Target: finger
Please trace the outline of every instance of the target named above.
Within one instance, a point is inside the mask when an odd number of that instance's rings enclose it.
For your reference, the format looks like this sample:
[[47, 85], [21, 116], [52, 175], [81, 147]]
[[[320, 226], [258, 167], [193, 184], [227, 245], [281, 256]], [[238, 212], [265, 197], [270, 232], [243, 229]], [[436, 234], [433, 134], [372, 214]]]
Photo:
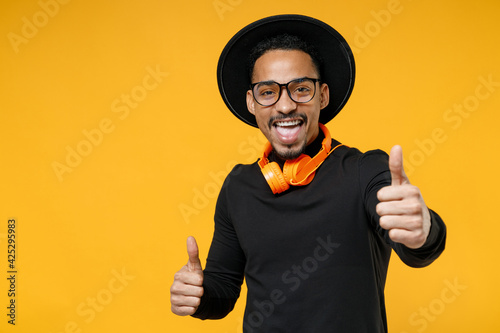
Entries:
[[401, 186], [386, 186], [382, 188], [377, 192], [377, 197], [379, 201], [383, 202], [388, 201], [398, 201], [404, 199], [405, 192], [404, 191], [405, 189]]
[[189, 259], [188, 262], [187, 266], [190, 271], [202, 270], [201, 263], [199, 259], [199, 252], [198, 247], [196, 241], [194, 237], [190, 236], [187, 240], [187, 250]]
[[171, 310], [174, 314], [181, 316], [187, 316], [191, 315], [195, 313], [197, 309], [197, 307], [189, 306], [180, 306], [172, 305]]
[[415, 230], [422, 228], [422, 220], [411, 216], [391, 215], [388, 215], [380, 217], [379, 222], [380, 227], [386, 230], [397, 229], [401, 229], [410, 231]]
[[400, 145], [395, 145], [391, 150], [389, 158], [389, 167], [391, 174], [391, 185], [395, 186], [410, 183], [404, 171], [403, 162], [403, 158], [402, 149]]
[[198, 285], [182, 284], [173, 284], [170, 291], [172, 295], [186, 296], [197, 297], [199, 298], [203, 296], [204, 292], [204, 288], [203, 287]]
[[419, 188], [414, 186], [410, 184], [405, 184], [398, 186], [388, 186], [384, 187], [377, 192], [377, 196], [378, 200], [382, 202], [399, 201], [407, 201], [412, 202], [416, 201], [420, 202], [422, 200], [422, 196]]
[[203, 275], [202, 271], [194, 271], [194, 272], [189, 270], [186, 265], [178, 272], [174, 275], [174, 283], [179, 282], [182, 284], [184, 284], [196, 286], [202, 286], [203, 284]]
[[176, 296], [172, 296], [171, 302], [174, 306], [181, 307], [197, 307], [200, 305], [200, 301], [201, 301], [199, 297]]
[[200, 300], [203, 295], [203, 291], [201, 287], [201, 291], [197, 291], [196, 294], [198, 295], [187, 295], [181, 294], [174, 292], [174, 290], [171, 291], [171, 302], [173, 305], [182, 306], [195, 306], [199, 305]]
[[408, 247], [408, 248], [415, 249], [419, 248], [425, 243], [426, 239], [425, 235], [421, 232], [404, 230], [405, 229], [390, 229], [389, 232], [389, 236], [391, 240], [397, 243], [400, 243]]
[[418, 216], [422, 214], [422, 210], [423, 208], [421, 203], [417, 201], [388, 201], [386, 202], [382, 202], [378, 203], [376, 207], [376, 211], [379, 216], [390, 215]]

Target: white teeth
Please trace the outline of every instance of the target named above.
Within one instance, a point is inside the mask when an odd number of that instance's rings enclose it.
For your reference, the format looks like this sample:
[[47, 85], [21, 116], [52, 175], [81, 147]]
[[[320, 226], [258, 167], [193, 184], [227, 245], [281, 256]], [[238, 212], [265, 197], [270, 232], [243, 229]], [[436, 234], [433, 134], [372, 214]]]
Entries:
[[275, 122], [276, 126], [280, 126], [284, 127], [289, 126], [295, 126], [300, 124], [302, 122], [299, 120], [294, 120], [292, 121], [285, 121]]

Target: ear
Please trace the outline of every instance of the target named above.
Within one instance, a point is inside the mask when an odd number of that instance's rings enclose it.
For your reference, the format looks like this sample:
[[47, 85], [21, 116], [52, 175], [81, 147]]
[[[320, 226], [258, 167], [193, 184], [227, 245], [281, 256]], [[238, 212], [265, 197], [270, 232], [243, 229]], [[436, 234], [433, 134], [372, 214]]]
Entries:
[[255, 115], [255, 101], [253, 97], [253, 94], [251, 90], [248, 90], [246, 95], [246, 99], [247, 107], [250, 113], [254, 115]]
[[328, 85], [325, 83], [323, 83], [320, 88], [320, 109], [324, 109], [329, 103], [330, 94]]

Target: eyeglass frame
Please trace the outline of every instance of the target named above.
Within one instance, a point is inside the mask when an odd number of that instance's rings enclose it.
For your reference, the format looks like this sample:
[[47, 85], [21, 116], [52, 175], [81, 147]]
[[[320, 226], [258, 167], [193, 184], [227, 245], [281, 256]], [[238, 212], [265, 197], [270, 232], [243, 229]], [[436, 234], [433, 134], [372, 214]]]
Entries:
[[[289, 97], [293, 102], [302, 104], [310, 102], [315, 96], [316, 92], [316, 84], [317, 82], [321, 83], [321, 79], [312, 78], [306, 77], [302, 77], [300, 78], [294, 79], [290, 81], [287, 83], [281, 84], [275, 81], [271, 80], [261, 81], [254, 83], [250, 84], [250, 89], [252, 92], [252, 96], [254, 99], [259, 105], [267, 107], [267, 106], [271, 106], [275, 104], [280, 100], [282, 93], [282, 87], [285, 87], [287, 93]], [[304, 102], [300, 102], [296, 101], [292, 98], [291, 93], [288, 88], [289, 84], [295, 81], [304, 80], [304, 79], [311, 80], [314, 84], [314, 92], [310, 100]], [[279, 87], [279, 92], [280, 92], [277, 99], [272, 104], [266, 105], [263, 104], [259, 102], [255, 96], [254, 89], [255, 86], [264, 83], [277, 84]]]

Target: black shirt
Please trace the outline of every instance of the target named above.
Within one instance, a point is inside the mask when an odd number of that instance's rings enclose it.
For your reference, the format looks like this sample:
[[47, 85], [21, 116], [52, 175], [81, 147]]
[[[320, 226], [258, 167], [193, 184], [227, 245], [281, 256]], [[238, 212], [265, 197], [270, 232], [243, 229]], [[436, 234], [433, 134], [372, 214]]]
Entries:
[[[390, 240], [387, 231], [379, 226], [375, 207], [378, 202], [376, 191], [391, 184], [387, 154], [379, 150], [362, 153], [356, 149], [342, 146], [334, 151], [317, 170], [314, 180], [307, 186], [294, 186], [282, 194], [274, 195], [265, 180], [257, 163], [235, 166], [224, 182], [216, 206], [214, 236], [204, 272], [204, 295], [200, 306], [193, 316], [202, 319], [215, 319], [223, 317], [232, 310], [239, 295], [242, 282], [245, 277], [248, 290], [244, 321], [244, 332], [347, 332], [387, 332], [384, 296], [384, 288], [392, 248], [404, 263], [413, 267], [423, 267], [435, 260], [445, 248], [446, 227], [438, 215], [431, 210], [431, 230], [426, 243], [421, 249], [413, 250]], [[308, 148], [307, 153], [314, 155], [319, 149], [323, 137], [319, 136]], [[332, 139], [332, 148], [339, 143]]]

